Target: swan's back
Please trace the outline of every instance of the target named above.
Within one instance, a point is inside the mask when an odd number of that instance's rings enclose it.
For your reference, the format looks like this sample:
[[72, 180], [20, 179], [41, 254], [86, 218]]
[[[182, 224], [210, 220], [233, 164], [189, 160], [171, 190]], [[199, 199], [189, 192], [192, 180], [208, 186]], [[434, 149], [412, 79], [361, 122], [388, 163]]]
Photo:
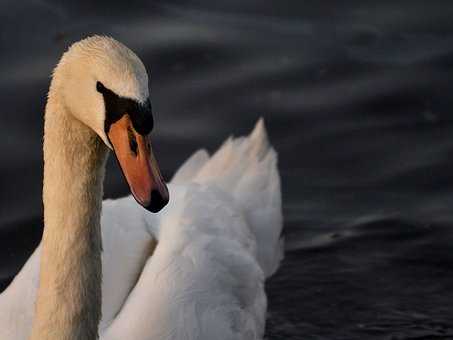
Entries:
[[250, 137], [228, 140], [217, 153], [210, 158], [205, 151], [200, 151], [192, 156], [177, 173], [169, 187], [171, 203], [160, 215], [157, 225], [153, 217], [149, 215], [149, 229], [156, 234], [159, 243], [152, 257], [148, 261], [139, 280], [118, 317], [104, 336], [105, 339], [195, 339], [199, 340], [218, 339], [261, 339], [264, 332], [266, 301], [264, 286], [265, 277], [273, 273], [277, 268], [282, 256], [282, 244], [280, 237], [282, 222], [281, 211], [280, 184], [276, 163], [276, 154], [268, 144], [263, 124], [260, 121]]

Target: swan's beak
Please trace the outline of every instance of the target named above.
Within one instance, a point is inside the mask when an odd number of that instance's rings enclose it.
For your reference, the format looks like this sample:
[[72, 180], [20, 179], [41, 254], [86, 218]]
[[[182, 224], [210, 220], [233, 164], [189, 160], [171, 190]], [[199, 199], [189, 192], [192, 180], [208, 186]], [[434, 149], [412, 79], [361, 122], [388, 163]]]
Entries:
[[162, 177], [156, 160], [154, 156], [148, 136], [143, 136], [136, 132], [133, 126], [129, 115], [125, 114], [123, 117], [111, 125], [107, 134], [124, 175], [130, 187], [132, 193], [137, 202], [151, 212], [158, 212], [169, 202], [169, 195], [167, 187]]

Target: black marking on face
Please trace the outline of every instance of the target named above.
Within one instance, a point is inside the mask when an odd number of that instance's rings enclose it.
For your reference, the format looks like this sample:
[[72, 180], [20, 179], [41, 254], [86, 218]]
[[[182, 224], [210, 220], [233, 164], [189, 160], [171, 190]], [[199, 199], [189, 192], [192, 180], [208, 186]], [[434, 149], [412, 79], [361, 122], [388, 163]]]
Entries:
[[124, 114], [128, 114], [130, 116], [134, 129], [140, 134], [144, 136], [150, 133], [153, 128], [153, 118], [151, 104], [149, 99], [143, 104], [139, 103], [133, 99], [121, 97], [106, 87], [99, 81], [97, 81], [96, 86], [97, 91], [101, 93], [104, 97], [105, 109], [106, 110], [105, 115], [104, 129], [106, 134], [108, 134], [111, 125], [120, 119]]

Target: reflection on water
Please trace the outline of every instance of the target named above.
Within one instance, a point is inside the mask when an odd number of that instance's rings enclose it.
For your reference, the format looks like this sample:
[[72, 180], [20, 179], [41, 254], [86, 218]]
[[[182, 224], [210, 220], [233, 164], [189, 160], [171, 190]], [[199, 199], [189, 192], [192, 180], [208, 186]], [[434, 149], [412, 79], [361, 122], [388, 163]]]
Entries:
[[[289, 6], [287, 2], [262, 3], [255, 0], [215, 2], [197, 0], [142, 3], [80, 2], [69, 3], [41, 0], [18, 4], [6, 2], [0, 5], [0, 92], [2, 108], [0, 153], [2, 157], [0, 172], [0, 278], [5, 286], [39, 240], [41, 231], [41, 156], [42, 113], [51, 70], [68, 44], [90, 33], [109, 34], [122, 41], [141, 56], [151, 73], [151, 95], [157, 115], [154, 142], [164, 175], [168, 178], [187, 156], [200, 147], [215, 148], [228, 134], [245, 134], [260, 115], [265, 117], [271, 138], [279, 153], [283, 185], [287, 254], [281, 270], [268, 284], [270, 303], [268, 339], [447, 339], [453, 337], [451, 310], [453, 274], [450, 269], [452, 262], [453, 182], [451, 178], [453, 139], [452, 112], [453, 5], [412, 1], [410, 5], [399, 2], [351, 1], [347, 4], [304, 1]], [[115, 163], [110, 160], [105, 195], [115, 198], [128, 192]]]

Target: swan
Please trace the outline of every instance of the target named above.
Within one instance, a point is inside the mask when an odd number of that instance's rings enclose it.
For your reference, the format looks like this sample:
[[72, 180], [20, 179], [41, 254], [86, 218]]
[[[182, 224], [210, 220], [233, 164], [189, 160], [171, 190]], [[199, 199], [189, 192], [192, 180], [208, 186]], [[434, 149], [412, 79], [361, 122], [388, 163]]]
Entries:
[[[124, 45], [110, 37], [92, 36], [75, 43], [65, 52], [53, 73], [45, 111], [43, 200], [44, 208], [44, 232], [42, 241], [12, 282], [0, 296], [0, 339], [17, 340], [90, 340], [99, 339], [108, 340], [263, 339], [267, 304], [264, 286], [265, 279], [276, 271], [283, 256], [281, 194], [276, 152], [269, 143], [263, 121], [259, 120], [249, 137], [230, 138], [211, 156], [204, 148], [196, 152], [178, 169], [170, 182], [166, 185], [159, 171], [148, 137], [153, 127], [146, 69], [138, 57]], [[102, 201], [105, 163], [110, 149], [114, 152], [133, 195], [118, 199]]]

